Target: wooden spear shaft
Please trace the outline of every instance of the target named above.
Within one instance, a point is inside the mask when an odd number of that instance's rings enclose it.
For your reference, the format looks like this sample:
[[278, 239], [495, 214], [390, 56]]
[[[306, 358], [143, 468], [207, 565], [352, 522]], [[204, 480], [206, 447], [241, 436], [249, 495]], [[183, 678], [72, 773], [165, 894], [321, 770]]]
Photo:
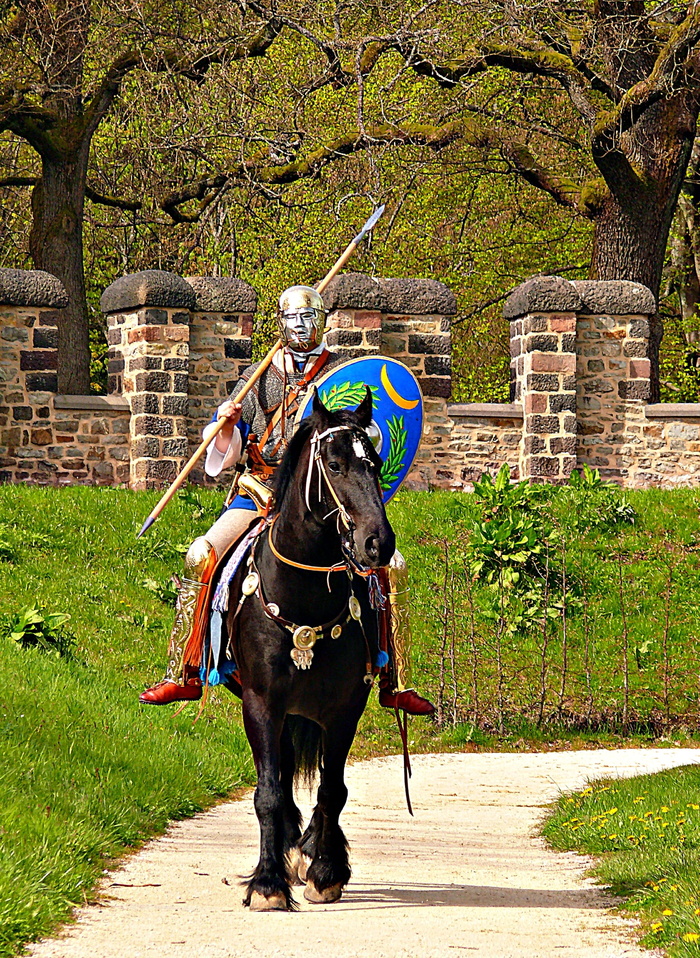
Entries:
[[[137, 536], [138, 539], [148, 530], [168, 504], [213, 440], [229, 421], [227, 417], [223, 417], [216, 422], [214, 429], [208, 437], [204, 439], [171, 485], [164, 494], [143, 525]], [[236, 395], [230, 400], [235, 404], [240, 403], [255, 384], [270, 364], [276, 353], [283, 344], [279, 338], [262, 361], [254, 373]]]
[[[217, 421], [214, 429], [208, 437], [204, 439], [172, 484], [166, 491], [144, 523], [136, 538], [139, 538], [150, 528], [181, 486], [198, 461], [211, 443], [228, 422], [229, 418], [225, 417]], [[363, 238], [369, 233], [384, 211], [384, 206], [380, 206], [367, 221], [360, 232], [353, 239], [325, 277], [316, 288], [321, 295], [331, 280], [348, 261], [355, 251]], [[283, 346], [282, 340], [278, 339], [257, 368], [255, 372], [231, 401], [235, 404], [240, 403], [270, 364], [278, 350]]]

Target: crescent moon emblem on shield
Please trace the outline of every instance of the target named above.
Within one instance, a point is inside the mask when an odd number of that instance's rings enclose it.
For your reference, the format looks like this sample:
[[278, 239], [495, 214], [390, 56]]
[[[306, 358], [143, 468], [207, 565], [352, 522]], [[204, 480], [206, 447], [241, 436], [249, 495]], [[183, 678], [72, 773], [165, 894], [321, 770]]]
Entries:
[[387, 365], [383, 364], [380, 375], [381, 381], [387, 393], [394, 403], [400, 407], [407, 410], [414, 409], [418, 404], [420, 400], [418, 399], [411, 401], [405, 399], [398, 393], [390, 381], [387, 370]]

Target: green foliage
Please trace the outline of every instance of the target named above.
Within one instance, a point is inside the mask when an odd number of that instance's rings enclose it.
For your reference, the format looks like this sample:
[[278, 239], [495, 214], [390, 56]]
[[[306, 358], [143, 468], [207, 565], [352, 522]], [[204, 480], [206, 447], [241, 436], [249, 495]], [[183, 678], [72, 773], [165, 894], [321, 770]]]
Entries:
[[[320, 399], [325, 407], [332, 412], [359, 405], [366, 396], [366, 384], [348, 381], [333, 386], [328, 390], [320, 392]], [[378, 387], [370, 386], [375, 406]]]
[[407, 440], [403, 416], [392, 416], [388, 421], [388, 427], [390, 438], [390, 447], [382, 464], [379, 479], [381, 490], [389, 489], [397, 479], [404, 465], [407, 446]]
[[66, 613], [44, 613], [36, 606], [25, 608], [14, 614], [4, 626], [3, 632], [9, 639], [25, 649], [36, 649], [57, 657], [69, 657], [76, 641], [74, 636], [65, 627], [71, 616]]
[[172, 577], [159, 582], [154, 579], [146, 579], [143, 583], [144, 588], [156, 595], [164, 604], [174, 606], [178, 595], [178, 590], [177, 585]]
[[544, 835], [555, 848], [602, 856], [593, 868], [595, 876], [625, 900], [625, 908], [642, 916], [644, 934], [643, 943], [650, 948], [664, 947], [670, 956], [700, 956], [700, 804], [700, 768], [689, 766], [620, 781], [598, 781], [577, 792], [560, 798], [544, 827]]

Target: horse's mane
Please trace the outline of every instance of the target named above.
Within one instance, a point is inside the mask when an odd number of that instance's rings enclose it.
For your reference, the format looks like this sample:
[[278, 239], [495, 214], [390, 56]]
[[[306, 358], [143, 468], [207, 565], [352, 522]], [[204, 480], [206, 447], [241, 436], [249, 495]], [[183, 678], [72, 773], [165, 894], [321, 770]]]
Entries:
[[358, 427], [368, 456], [374, 464], [378, 472], [381, 467], [382, 461], [371, 442], [359, 425], [358, 418], [354, 410], [344, 409], [332, 413], [326, 412], [328, 419], [325, 423], [321, 423], [321, 417], [315, 412], [306, 418], [302, 420], [289, 443], [285, 453], [274, 475], [274, 484], [275, 510], [279, 512], [283, 503], [298, 465], [304, 446], [310, 439], [315, 429], [321, 429], [335, 426], [348, 425]]
[[291, 439], [280, 463], [274, 475], [274, 481], [273, 485], [276, 511], [280, 509], [290, 485], [292, 478], [295, 473], [304, 446], [309, 440], [316, 425], [316, 416], [312, 414], [301, 422]]

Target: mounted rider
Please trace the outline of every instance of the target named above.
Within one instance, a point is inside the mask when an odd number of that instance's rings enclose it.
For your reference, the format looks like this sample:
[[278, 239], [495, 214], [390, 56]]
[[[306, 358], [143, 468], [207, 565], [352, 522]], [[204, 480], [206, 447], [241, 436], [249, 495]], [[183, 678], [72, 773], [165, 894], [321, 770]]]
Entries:
[[[184, 577], [180, 580], [175, 619], [170, 638], [165, 679], [140, 694], [141, 703], [160, 704], [198, 699], [202, 696], [201, 655], [207, 625], [210, 583], [218, 563], [230, 547], [245, 534], [271, 496], [270, 481], [294, 430], [294, 415], [307, 389], [343, 359], [327, 350], [323, 342], [326, 312], [320, 293], [308, 286], [291, 286], [280, 296], [277, 318], [283, 348], [276, 353], [274, 359], [240, 404], [228, 399], [218, 409], [214, 420], [204, 429], [204, 438], [213, 433], [217, 420], [228, 420], [207, 450], [205, 472], [213, 478], [230, 466], [236, 466], [235, 492], [225, 511], [206, 533], [194, 540], [185, 557]], [[408, 687], [410, 628], [406, 601], [407, 577], [404, 559], [396, 552], [382, 578], [389, 598], [386, 613], [380, 613], [380, 625], [391, 655], [380, 680], [380, 705], [418, 715], [432, 715], [434, 706]], [[259, 364], [253, 364], [245, 370], [232, 396], [236, 395], [257, 370]]]

